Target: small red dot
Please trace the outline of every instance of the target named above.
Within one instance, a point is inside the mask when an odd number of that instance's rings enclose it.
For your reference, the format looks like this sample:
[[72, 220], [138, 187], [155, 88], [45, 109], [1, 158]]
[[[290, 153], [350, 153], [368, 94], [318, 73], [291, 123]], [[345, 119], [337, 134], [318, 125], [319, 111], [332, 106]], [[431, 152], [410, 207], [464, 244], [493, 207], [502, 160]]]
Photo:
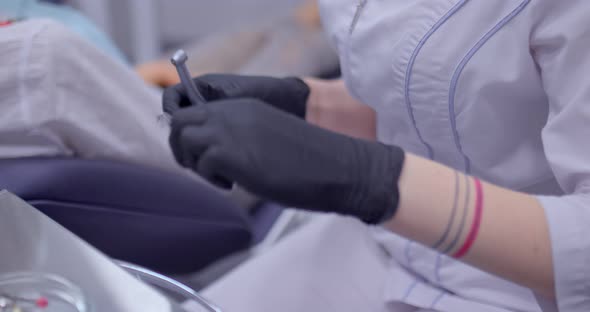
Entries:
[[44, 308], [48, 307], [49, 303], [47, 298], [43, 297], [42, 297], [36, 300], [36, 306], [40, 308]]

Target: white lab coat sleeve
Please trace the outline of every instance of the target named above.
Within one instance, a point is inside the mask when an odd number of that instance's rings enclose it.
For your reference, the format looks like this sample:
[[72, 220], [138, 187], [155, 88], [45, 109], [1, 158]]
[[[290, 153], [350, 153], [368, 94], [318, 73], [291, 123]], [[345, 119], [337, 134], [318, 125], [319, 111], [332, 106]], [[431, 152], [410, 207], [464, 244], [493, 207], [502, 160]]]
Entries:
[[545, 210], [551, 237], [557, 300], [560, 311], [576, 312], [590, 311], [590, 75], [590, 25], [587, 20], [590, 15], [590, 6], [587, 0], [570, 0], [566, 1], [545, 0], [539, 1], [535, 7], [538, 23], [534, 26], [531, 38], [531, 50], [537, 62], [549, 102], [548, 120], [542, 134], [546, 156], [558, 181], [566, 195], [561, 197], [538, 196]]

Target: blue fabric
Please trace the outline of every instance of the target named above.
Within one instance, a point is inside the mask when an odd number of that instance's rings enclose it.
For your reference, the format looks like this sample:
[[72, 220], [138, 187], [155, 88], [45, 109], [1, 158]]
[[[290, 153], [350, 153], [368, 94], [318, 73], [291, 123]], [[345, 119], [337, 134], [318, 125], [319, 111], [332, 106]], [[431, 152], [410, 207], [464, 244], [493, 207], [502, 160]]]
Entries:
[[135, 263], [166, 273], [190, 273], [203, 268], [214, 261], [250, 246], [252, 237], [250, 222], [245, 212], [228, 199], [197, 182], [185, 176], [135, 165], [66, 158], [52, 159], [38, 159], [0, 160], [0, 189], [6, 189], [22, 198], [100, 250], [112, 257]]
[[69, 7], [48, 2], [41, 2], [33, 0], [0, 0], [0, 16], [11, 19], [49, 18], [62, 23], [67, 27], [92, 43], [99, 49], [116, 59], [127, 64], [128, 62], [123, 53], [116, 46], [109, 37], [87, 18], [75, 10]]

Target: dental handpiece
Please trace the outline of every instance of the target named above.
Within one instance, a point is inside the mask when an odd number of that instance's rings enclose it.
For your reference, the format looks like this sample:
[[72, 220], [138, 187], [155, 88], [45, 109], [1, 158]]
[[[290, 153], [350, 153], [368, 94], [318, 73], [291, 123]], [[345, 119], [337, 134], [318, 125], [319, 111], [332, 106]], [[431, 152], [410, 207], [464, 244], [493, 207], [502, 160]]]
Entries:
[[186, 61], [189, 59], [185, 51], [181, 49], [176, 52], [171, 59], [171, 62], [176, 68], [182, 84], [186, 90], [189, 99], [193, 105], [198, 105], [206, 102], [205, 98], [201, 94], [192, 79], [189, 71], [186, 65]]
[[[197, 87], [192, 79], [189, 71], [186, 65], [186, 61], [189, 59], [185, 51], [181, 49], [176, 52], [171, 59], [171, 62], [176, 68], [182, 84], [186, 90], [188, 98], [193, 106], [197, 106], [202, 105], [202, 109], [205, 109], [206, 100], [199, 91]], [[233, 187], [233, 183], [221, 177], [214, 177], [212, 183], [215, 185], [224, 189], [230, 189]], [[168, 115], [168, 122], [170, 119]]]
[[[178, 74], [180, 78], [182, 84], [186, 90], [188, 98], [192, 105], [196, 106], [206, 102], [205, 98], [201, 94], [192, 79], [189, 71], [186, 65], [186, 61], [188, 60], [188, 56], [186, 52], [181, 49], [176, 52], [171, 59], [171, 63], [175, 66]], [[165, 112], [158, 117], [158, 121], [163, 124], [170, 125], [171, 121], [171, 117], [169, 113]]]

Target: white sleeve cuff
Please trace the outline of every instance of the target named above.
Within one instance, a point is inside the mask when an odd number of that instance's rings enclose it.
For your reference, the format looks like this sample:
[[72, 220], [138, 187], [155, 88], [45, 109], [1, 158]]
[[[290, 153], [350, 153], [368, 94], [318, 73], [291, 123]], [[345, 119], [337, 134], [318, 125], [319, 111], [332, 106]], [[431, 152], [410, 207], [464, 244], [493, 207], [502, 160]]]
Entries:
[[553, 260], [555, 279], [557, 302], [560, 311], [577, 312], [585, 312], [590, 311], [590, 195], [572, 195], [563, 197], [538, 196], [539, 201], [543, 205], [548, 222], [552, 247]]

